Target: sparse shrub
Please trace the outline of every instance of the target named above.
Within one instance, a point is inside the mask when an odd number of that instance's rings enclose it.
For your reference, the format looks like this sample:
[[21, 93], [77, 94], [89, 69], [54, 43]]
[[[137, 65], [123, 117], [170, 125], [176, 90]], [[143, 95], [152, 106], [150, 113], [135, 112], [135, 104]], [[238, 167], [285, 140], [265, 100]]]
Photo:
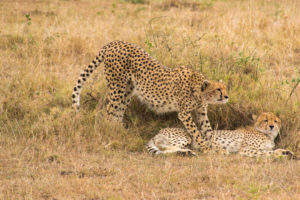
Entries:
[[135, 4], [143, 4], [148, 3], [148, 0], [124, 0], [125, 2]]
[[26, 14], [25, 16], [27, 21], [27, 25], [31, 25], [31, 19], [30, 14]]

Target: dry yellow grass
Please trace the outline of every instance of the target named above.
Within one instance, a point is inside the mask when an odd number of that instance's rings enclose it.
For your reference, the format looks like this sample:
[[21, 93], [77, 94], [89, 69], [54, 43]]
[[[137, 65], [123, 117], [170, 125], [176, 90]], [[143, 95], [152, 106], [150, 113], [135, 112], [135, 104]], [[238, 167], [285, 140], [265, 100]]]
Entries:
[[82, 95], [82, 108], [80, 114], [75, 116], [71, 109], [71, 93], [74, 84], [82, 68], [91, 61], [102, 46], [111, 40], [125, 40], [140, 45], [163, 64], [170, 67], [185, 65], [201, 71], [210, 79], [223, 79], [229, 86], [230, 101], [227, 105], [210, 107], [209, 116], [214, 127], [222, 128], [233, 128], [251, 123], [250, 114], [270, 111], [279, 114], [283, 124], [281, 135], [277, 141], [277, 147], [287, 148], [299, 154], [300, 128], [300, 77], [300, 2], [296, 0], [258, 1], [178, 0], [156, 1], [134, 0], [97, 1], [90, 0], [48, 1], [21, 0], [0, 2], [0, 184], [0, 199], [300, 199], [300, 166], [298, 161], [277, 160], [273, 161], [242, 158], [235, 156], [228, 157], [203, 155], [196, 158], [166, 157], [151, 157], [143, 152], [143, 144], [162, 127], [181, 125], [175, 114], [157, 116], [136, 101], [131, 104], [126, 116], [130, 128], [126, 130], [105, 120], [105, 102], [106, 90], [102, 69], [97, 70], [90, 82], [85, 85]]
[[196, 158], [185, 158], [173, 156], [163, 157], [152, 157], [145, 153], [128, 152], [108, 149], [103, 148], [99, 143], [72, 138], [72, 140], [46, 140], [42, 141], [35, 139], [20, 140], [2, 139], [1, 162], [1, 172], [0, 199], [134, 199], [300, 199], [300, 167], [298, 162], [281, 160], [277, 161], [267, 161], [235, 156], [226, 157], [218, 156], [203, 156]]

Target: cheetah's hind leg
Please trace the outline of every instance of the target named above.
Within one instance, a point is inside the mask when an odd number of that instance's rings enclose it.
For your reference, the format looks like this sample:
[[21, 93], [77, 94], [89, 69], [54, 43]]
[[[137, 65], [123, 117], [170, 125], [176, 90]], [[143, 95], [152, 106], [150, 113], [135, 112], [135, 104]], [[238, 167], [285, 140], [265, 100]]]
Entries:
[[110, 119], [117, 122], [122, 123], [122, 125], [126, 127], [126, 124], [123, 123], [123, 118], [125, 111], [126, 111], [131, 100], [133, 95], [133, 88], [134, 90], [133, 84], [129, 81], [121, 81], [121, 80], [117, 82], [111, 82], [108, 84], [109, 90], [108, 102], [107, 107], [107, 112]]
[[145, 145], [146, 147], [146, 148], [150, 154], [158, 155], [159, 154], [169, 154], [176, 153], [176, 155], [185, 156], [195, 156], [196, 154], [191, 150], [187, 148], [183, 148], [178, 146], [176, 146], [169, 144], [167, 140], [165, 138], [161, 137], [162, 138], [156, 138], [156, 137], [152, 139]]
[[196, 153], [189, 149], [183, 149], [181, 150], [176, 152], [177, 155], [182, 156], [196, 156]]

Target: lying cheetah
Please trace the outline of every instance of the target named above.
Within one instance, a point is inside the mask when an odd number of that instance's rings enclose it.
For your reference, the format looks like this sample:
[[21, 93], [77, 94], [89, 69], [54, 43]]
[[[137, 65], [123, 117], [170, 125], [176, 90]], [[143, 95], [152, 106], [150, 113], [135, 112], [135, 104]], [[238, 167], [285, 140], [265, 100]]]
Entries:
[[[255, 124], [251, 127], [242, 128], [235, 130], [225, 130], [205, 131], [207, 129], [206, 122], [206, 116], [200, 120], [202, 128], [204, 130], [203, 134], [207, 134], [202, 136], [210, 141], [210, 147], [215, 151], [221, 151], [228, 154], [233, 153], [239, 153], [240, 155], [252, 157], [267, 156], [289, 156], [294, 153], [284, 149], [279, 149], [273, 150], [275, 146], [274, 141], [280, 130], [281, 121], [274, 113], [263, 113], [256, 119], [254, 116]], [[149, 152], [153, 154], [170, 153], [178, 152], [182, 153], [186, 152], [191, 155], [196, 155], [191, 149], [193, 149], [193, 142], [184, 129], [176, 128], [164, 128], [155, 137], [150, 140], [146, 147]], [[207, 111], [205, 108], [203, 112]]]
[[120, 41], [114, 41], [104, 46], [97, 56], [88, 66], [81, 75], [77, 82], [72, 95], [73, 102], [73, 106], [78, 112], [80, 103], [79, 102], [81, 89], [87, 79], [100, 63], [104, 62], [104, 72], [109, 92], [107, 110], [109, 117], [118, 122], [122, 122], [123, 116], [134, 94], [151, 109], [158, 113], [174, 112], [178, 112], [178, 116], [186, 128], [190, 136], [196, 137], [202, 149], [208, 149], [201, 137], [192, 118], [191, 112], [196, 110], [204, 104], [222, 104], [228, 102], [228, 97], [225, 84], [215, 81], [208, 80], [201, 74], [186, 67], [182, 67], [174, 69], [168, 68], [162, 65], [141, 48], [131, 43]]

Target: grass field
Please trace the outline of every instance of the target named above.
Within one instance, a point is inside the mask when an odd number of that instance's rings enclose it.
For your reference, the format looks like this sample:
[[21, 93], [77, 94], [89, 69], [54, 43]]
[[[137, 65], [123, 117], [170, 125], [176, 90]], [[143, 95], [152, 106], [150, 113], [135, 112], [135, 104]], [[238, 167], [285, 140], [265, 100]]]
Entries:
[[280, 116], [282, 123], [281, 133], [276, 142], [276, 147], [288, 149], [300, 154], [300, 2], [296, 0], [170, 0], [115, 0], [111, 1], [91, 0], [2, 0], [0, 6], [0, 199], [109, 199], [113, 200], [120, 199], [300, 199], [300, 166], [297, 160], [273, 160], [244, 158], [238, 156], [202, 155], [192, 158], [169, 156], [153, 157], [144, 152], [144, 144], [162, 128], [181, 125], [175, 114], [156, 115], [136, 100], [132, 102], [125, 118], [130, 128], [126, 129], [107, 120], [105, 111], [106, 87], [101, 67], [84, 87], [81, 98], [81, 112], [76, 116], [71, 108], [72, 89], [82, 69], [91, 61], [102, 46], [113, 40], [124, 40], [138, 44], [163, 64], [170, 67], [188, 66], [201, 72], [211, 79], [222, 79], [228, 86], [230, 101], [225, 105], [209, 107], [209, 117], [214, 128], [231, 129], [250, 124], [252, 113], [258, 114], [263, 111], [273, 112]]

